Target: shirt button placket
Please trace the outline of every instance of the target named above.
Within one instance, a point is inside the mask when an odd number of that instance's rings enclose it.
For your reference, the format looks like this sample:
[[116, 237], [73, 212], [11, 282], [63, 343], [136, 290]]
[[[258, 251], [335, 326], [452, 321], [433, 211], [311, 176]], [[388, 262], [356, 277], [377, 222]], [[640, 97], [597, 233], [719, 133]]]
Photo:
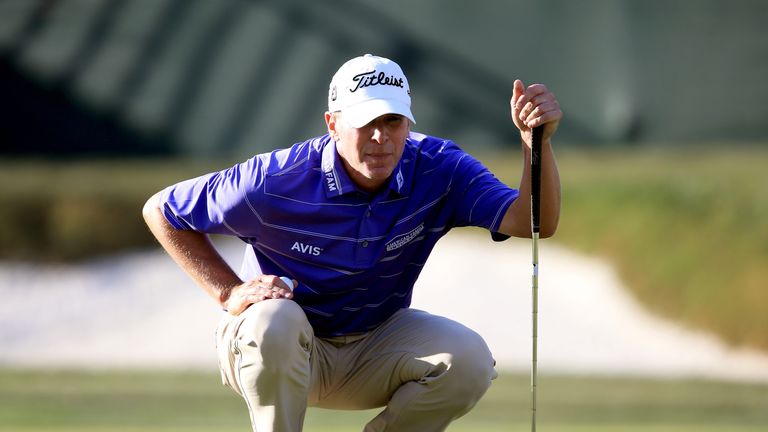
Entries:
[[[363, 217], [360, 221], [360, 227], [358, 235], [358, 238], [364, 238], [370, 236], [373, 231], [371, 226], [372, 222], [371, 218], [372, 214], [372, 206], [370, 204], [363, 214]], [[358, 243], [358, 249], [360, 253], [356, 254], [355, 260], [357, 264], [362, 264], [367, 262], [368, 256], [364, 251], [369, 247], [369, 240], [363, 240]]]

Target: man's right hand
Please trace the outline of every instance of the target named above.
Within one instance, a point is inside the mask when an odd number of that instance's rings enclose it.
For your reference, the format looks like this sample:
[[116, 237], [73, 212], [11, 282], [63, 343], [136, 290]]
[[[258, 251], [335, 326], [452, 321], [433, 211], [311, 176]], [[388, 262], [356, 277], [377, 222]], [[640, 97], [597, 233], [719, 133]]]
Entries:
[[[232, 315], [236, 316], [246, 310], [250, 305], [264, 300], [284, 298], [285, 299], [293, 299], [293, 293], [288, 285], [278, 277], [273, 275], [261, 275], [253, 279], [247, 281], [235, 286], [227, 292], [223, 292], [221, 302], [226, 311]], [[293, 280], [294, 287], [298, 285], [297, 281]]]

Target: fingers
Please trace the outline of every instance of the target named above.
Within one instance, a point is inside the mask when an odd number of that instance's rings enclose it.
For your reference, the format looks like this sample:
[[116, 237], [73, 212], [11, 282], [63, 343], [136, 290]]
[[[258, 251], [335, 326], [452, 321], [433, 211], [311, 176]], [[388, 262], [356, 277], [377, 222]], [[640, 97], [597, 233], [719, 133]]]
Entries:
[[534, 106], [534, 102], [529, 102], [523, 109], [520, 114], [523, 121], [530, 129], [546, 123], [549, 121], [556, 120], [561, 116], [559, 104], [555, 99], [550, 101], [541, 102]]
[[[290, 287], [282, 280], [278, 277], [273, 275], [262, 275], [252, 281], [253, 286], [255, 287], [256, 293], [265, 299], [274, 298], [287, 298], [289, 299], [293, 297], [293, 293]], [[296, 287], [297, 281], [293, 280], [292, 281]]]

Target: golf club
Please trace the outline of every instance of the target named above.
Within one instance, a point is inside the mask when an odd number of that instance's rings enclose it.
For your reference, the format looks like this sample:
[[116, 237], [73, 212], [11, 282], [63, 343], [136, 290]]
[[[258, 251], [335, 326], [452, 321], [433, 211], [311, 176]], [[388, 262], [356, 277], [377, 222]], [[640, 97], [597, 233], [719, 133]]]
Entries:
[[538, 318], [538, 246], [540, 226], [540, 188], [541, 166], [541, 154], [543, 126], [539, 126], [532, 129], [531, 175], [531, 218], [532, 240], [532, 261], [533, 265], [532, 284], [532, 350], [531, 383], [532, 410], [531, 431], [536, 432], [537, 396], [537, 364]]

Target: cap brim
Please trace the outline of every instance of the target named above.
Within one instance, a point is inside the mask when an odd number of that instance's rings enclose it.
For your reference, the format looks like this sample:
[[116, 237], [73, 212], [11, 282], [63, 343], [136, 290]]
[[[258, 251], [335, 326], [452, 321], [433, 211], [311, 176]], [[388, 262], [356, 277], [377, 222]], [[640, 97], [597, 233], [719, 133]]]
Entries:
[[413, 115], [408, 105], [401, 102], [389, 100], [375, 99], [371, 99], [346, 108], [342, 110], [342, 114], [345, 121], [353, 127], [358, 128], [362, 127], [381, 115], [390, 114], [397, 114], [405, 116], [414, 124], [416, 123]]

